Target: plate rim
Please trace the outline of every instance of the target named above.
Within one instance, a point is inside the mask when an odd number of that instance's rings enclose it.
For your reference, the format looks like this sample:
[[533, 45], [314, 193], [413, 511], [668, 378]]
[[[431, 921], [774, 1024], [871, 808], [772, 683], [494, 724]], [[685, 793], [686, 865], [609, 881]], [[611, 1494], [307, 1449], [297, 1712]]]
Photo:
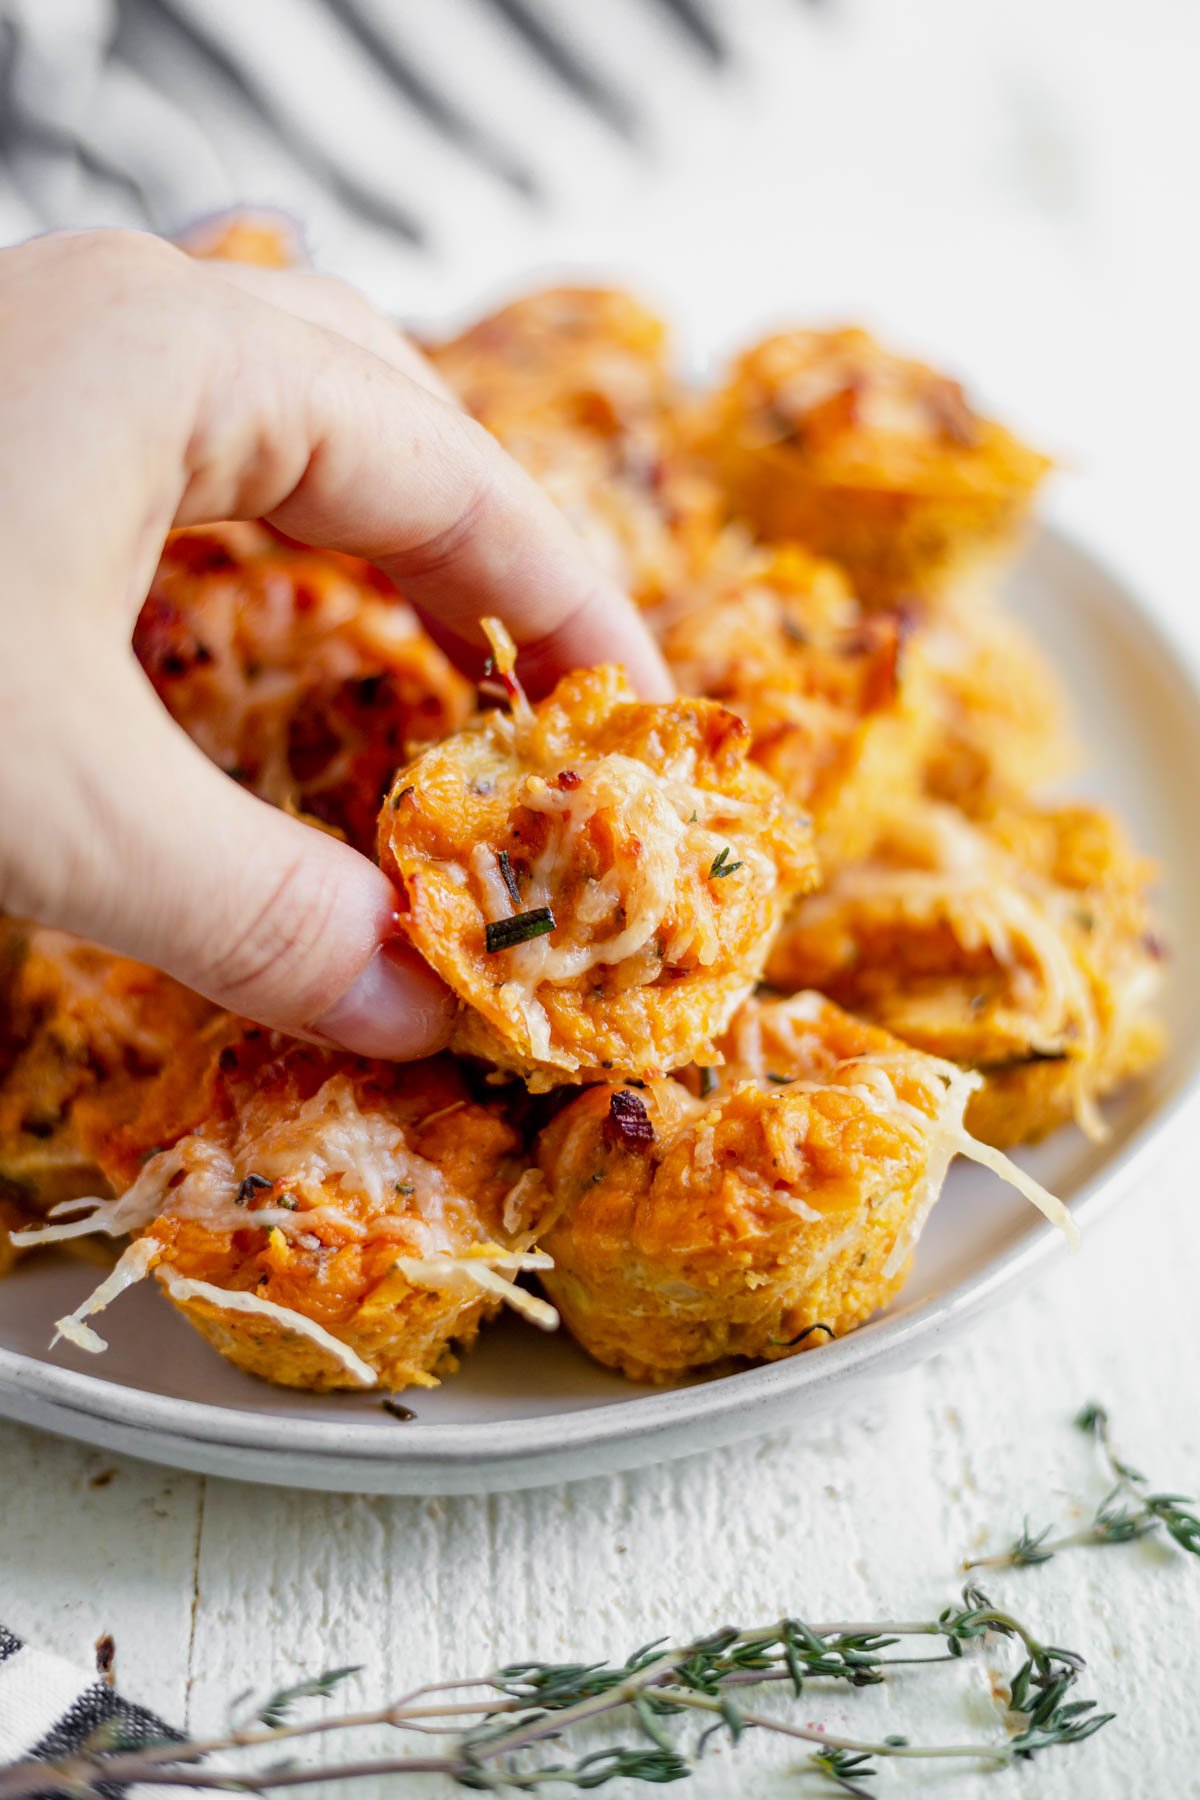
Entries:
[[[820, 1350], [687, 1385], [516, 1419], [418, 1423], [405, 1432], [385, 1432], [373, 1418], [309, 1419], [160, 1394], [38, 1359], [0, 1344], [0, 1413], [103, 1445], [105, 1425], [127, 1435], [118, 1447], [152, 1461], [177, 1463], [182, 1450], [200, 1467], [206, 1454], [243, 1479], [299, 1484], [293, 1467], [299, 1461], [321, 1476], [336, 1468], [343, 1489], [358, 1479], [387, 1477], [386, 1491], [405, 1492], [405, 1473], [424, 1492], [434, 1492], [439, 1471], [451, 1477], [476, 1470], [478, 1491], [487, 1491], [489, 1471], [523, 1466], [522, 1486], [563, 1477], [563, 1459], [614, 1452], [626, 1468], [647, 1459], [639, 1450], [647, 1438], [707, 1425], [715, 1430], [736, 1416], [739, 1429], [722, 1437], [753, 1435], [763, 1412], [801, 1403], [808, 1389], [829, 1391], [874, 1364], [882, 1376], [933, 1352], [941, 1335], [1006, 1296], [1020, 1280], [1066, 1250], [1053, 1226], [1031, 1222], [1030, 1229], [978, 1269], [911, 1310], [886, 1314]], [[1137, 617], [1154, 654], [1200, 722], [1200, 669], [1189, 645], [1145, 603], [1121, 560], [1055, 521], [1041, 521], [1035, 538], [1106, 584], [1106, 601]], [[1138, 1171], [1175, 1129], [1200, 1091], [1200, 1036], [1146, 1118], [1071, 1198], [1072, 1214], [1082, 1223], [1095, 1224], [1129, 1191]], [[45, 1420], [30, 1416], [31, 1404], [45, 1409]], [[282, 1466], [274, 1478], [266, 1468], [272, 1461]]]

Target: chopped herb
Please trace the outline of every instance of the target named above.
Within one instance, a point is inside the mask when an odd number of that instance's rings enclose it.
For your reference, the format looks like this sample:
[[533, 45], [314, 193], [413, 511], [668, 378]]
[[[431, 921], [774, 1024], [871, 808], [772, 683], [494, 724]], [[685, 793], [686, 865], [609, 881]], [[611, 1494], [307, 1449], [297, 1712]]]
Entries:
[[522, 898], [517, 880], [507, 851], [501, 849], [497, 854], [497, 863], [507, 891], [515, 906], [520, 907]]
[[489, 677], [495, 672], [496, 666], [494, 655], [489, 655], [485, 661], [483, 667], [482, 674], [485, 679]]
[[766, 1071], [766, 1079], [770, 1082], [777, 1085], [788, 1085], [795, 1078], [776, 1072]]
[[698, 813], [694, 808], [687, 822], [690, 823], [698, 823]]
[[729, 861], [731, 854], [731, 846], [725, 846], [714, 860], [709, 872], [711, 878], [722, 878], [732, 874], [744, 865], [741, 861]]
[[488, 922], [485, 928], [485, 948], [489, 955], [552, 932], [555, 928], [556, 922], [552, 909], [548, 905], [517, 914], [507, 919]]
[[411, 1197], [415, 1192], [415, 1188], [413, 1183], [401, 1180], [397, 1180], [394, 1184], [394, 1191], [398, 1196], [407, 1197]]
[[251, 1173], [242, 1180], [235, 1197], [235, 1205], [246, 1206], [255, 1194], [272, 1188], [275, 1184], [269, 1179], [257, 1173]]
[[654, 1142], [654, 1130], [644, 1102], [638, 1093], [626, 1089], [615, 1092], [611, 1095], [608, 1118], [604, 1122], [602, 1134], [606, 1143], [612, 1148], [619, 1144], [628, 1149], [643, 1151]]
[[709, 1097], [718, 1086], [718, 1077], [715, 1069], [708, 1067], [701, 1067], [699, 1071], [699, 1097], [703, 1099]]
[[413, 1422], [417, 1417], [416, 1413], [402, 1403], [394, 1396], [388, 1396], [381, 1401], [381, 1408], [392, 1417], [401, 1422]]
[[824, 1332], [828, 1339], [832, 1341], [837, 1337], [834, 1329], [822, 1322], [814, 1322], [802, 1330], [795, 1336], [787, 1340], [770, 1340], [773, 1346], [791, 1348], [800, 1344], [816, 1331]]
[[415, 792], [415, 787], [411, 784], [401, 789], [393, 795], [391, 803], [392, 810], [398, 810], [404, 800]]

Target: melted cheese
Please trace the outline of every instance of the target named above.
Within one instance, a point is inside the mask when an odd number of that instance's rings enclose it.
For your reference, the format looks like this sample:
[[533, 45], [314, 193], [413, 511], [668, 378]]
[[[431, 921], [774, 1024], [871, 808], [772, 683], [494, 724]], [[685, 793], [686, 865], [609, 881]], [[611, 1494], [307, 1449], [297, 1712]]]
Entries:
[[[636, 848], [583, 892], [572, 921], [563, 921], [555, 934], [541, 936], [506, 950], [511, 974], [500, 993], [514, 1016], [524, 1013], [538, 1056], [549, 1050], [548, 1022], [535, 993], [540, 984], [573, 984], [599, 965], [613, 966], [634, 957], [661, 934], [668, 914], [674, 909], [686, 870], [704, 871], [728, 847], [758, 892], [771, 892], [777, 879], [773, 863], [760, 849], [742, 844], [727, 830], [713, 830], [714, 819], [736, 820], [747, 809], [678, 778], [664, 780], [641, 760], [614, 753], [578, 770], [580, 785], [566, 790], [553, 787], [540, 775], [526, 778], [519, 803], [549, 820], [546, 841], [533, 864], [525, 896], [528, 907], [554, 906], [563, 871], [572, 867], [581, 831], [600, 813], [619, 820], [623, 833]], [[679, 963], [688, 954], [701, 966], [712, 966], [722, 953], [714, 905], [701, 902], [691, 908], [691, 922], [672, 927], [663, 946], [663, 959]], [[472, 853], [471, 864], [485, 918], [492, 922], [511, 916], [514, 908], [491, 850], [481, 845]], [[606, 935], [600, 929], [605, 919], [620, 915], [620, 926]]]

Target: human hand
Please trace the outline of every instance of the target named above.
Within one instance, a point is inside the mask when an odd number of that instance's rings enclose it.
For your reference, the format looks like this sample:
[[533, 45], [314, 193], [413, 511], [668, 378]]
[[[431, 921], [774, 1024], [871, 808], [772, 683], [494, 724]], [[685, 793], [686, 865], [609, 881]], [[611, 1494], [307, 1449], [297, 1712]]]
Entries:
[[131, 631], [171, 526], [264, 516], [294, 538], [367, 557], [397, 582], [445, 645], [476, 645], [479, 615], [501, 616], [522, 648], [522, 675], [536, 690], [574, 666], [621, 661], [646, 697], [666, 696], [670, 680], [635, 607], [598, 571], [543, 493], [449, 397], [413, 347], [351, 290], [315, 275], [196, 263], [163, 241], [120, 231], [50, 236], [0, 253], [0, 535], [6, 569], [0, 619], [0, 909], [67, 929], [161, 968], [221, 1005], [264, 1023], [372, 1055], [408, 1059], [444, 1043], [451, 1009], [447, 992], [422, 960], [391, 938], [397, 895], [379, 869], [350, 848], [250, 796], [208, 761], [164, 712], [130, 651]]

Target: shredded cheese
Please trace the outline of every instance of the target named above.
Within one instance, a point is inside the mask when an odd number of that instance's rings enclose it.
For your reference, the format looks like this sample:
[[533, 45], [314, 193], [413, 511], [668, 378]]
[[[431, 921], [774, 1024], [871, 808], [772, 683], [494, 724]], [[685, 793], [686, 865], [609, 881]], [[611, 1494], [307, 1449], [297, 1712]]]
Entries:
[[[816, 992], [805, 992], [780, 1005], [747, 1008], [736, 1029], [734, 1050], [737, 1065], [759, 1085], [775, 1093], [819, 1093], [837, 1085], [901, 1131], [925, 1159], [921, 1179], [904, 1231], [891, 1252], [883, 1273], [889, 1277], [902, 1265], [943, 1185], [950, 1162], [956, 1154], [985, 1166], [1029, 1200], [1063, 1233], [1072, 1251], [1079, 1246], [1079, 1229], [1064, 1203], [1000, 1151], [975, 1139], [963, 1124], [967, 1102], [984, 1080], [978, 1073], [920, 1051], [898, 1047], [819, 1065], [820, 1038], [804, 1028], [819, 1023], [821, 1011], [831, 1004]], [[764, 1018], [780, 1046], [773, 1060], [785, 1067], [812, 1067], [819, 1078], [791, 1080], [779, 1086], [770, 1080], [771, 1054], [764, 1043]], [[895, 1078], [902, 1075], [920, 1085], [928, 1105], [917, 1105], [898, 1094]], [[710, 1111], [722, 1104], [719, 1094], [709, 1101]], [[706, 1165], [711, 1162], [711, 1145], [704, 1150]]]
[[333, 1357], [345, 1371], [364, 1387], [374, 1386], [377, 1378], [374, 1369], [348, 1346], [323, 1327], [305, 1315], [248, 1291], [222, 1289], [214, 1284], [181, 1276], [167, 1264], [158, 1271], [158, 1277], [172, 1299], [182, 1302], [197, 1300], [206, 1302], [223, 1311], [240, 1312], [270, 1319], [287, 1331], [306, 1339]]
[[152, 1237], [144, 1237], [129, 1245], [109, 1274], [74, 1312], [56, 1321], [56, 1329], [51, 1349], [61, 1338], [94, 1355], [107, 1349], [107, 1342], [83, 1321], [104, 1309], [121, 1293], [145, 1278], [161, 1253], [161, 1245]]
[[497, 1246], [480, 1245], [460, 1255], [397, 1258], [394, 1267], [414, 1286], [453, 1290], [469, 1283], [500, 1297], [523, 1317], [543, 1330], [555, 1330], [559, 1323], [557, 1311], [546, 1301], [501, 1276], [498, 1270], [542, 1270], [553, 1267], [553, 1260], [543, 1252], [505, 1252]]

